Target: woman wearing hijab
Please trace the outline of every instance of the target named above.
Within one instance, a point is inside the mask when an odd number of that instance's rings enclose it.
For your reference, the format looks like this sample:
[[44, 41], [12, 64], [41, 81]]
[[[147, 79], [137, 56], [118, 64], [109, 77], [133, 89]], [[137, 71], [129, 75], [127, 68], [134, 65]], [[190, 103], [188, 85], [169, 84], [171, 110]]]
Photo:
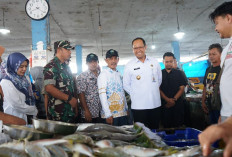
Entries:
[[25, 75], [29, 61], [23, 54], [16, 52], [14, 53], [13, 53], [8, 56], [6, 68], [7, 68], [7, 73], [5, 77], [2, 80], [0, 84], [2, 88], [4, 94], [4, 98], [3, 107], [5, 113], [24, 119], [27, 124], [27, 115], [31, 115], [36, 116], [38, 112], [35, 106], [35, 99], [33, 95], [33, 93], [30, 82], [26, 79]]

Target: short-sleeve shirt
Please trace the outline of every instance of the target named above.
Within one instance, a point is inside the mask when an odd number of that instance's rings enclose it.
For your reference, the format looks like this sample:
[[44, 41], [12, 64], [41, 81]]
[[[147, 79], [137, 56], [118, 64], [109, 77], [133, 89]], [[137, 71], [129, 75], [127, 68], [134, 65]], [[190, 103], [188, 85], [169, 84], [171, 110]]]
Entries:
[[221, 67], [219, 66], [214, 67], [210, 66], [211, 67], [207, 68], [204, 78], [203, 83], [205, 87], [206, 91], [206, 96], [209, 101], [211, 99], [214, 88], [214, 86], [218, 78], [219, 72], [220, 74]]
[[162, 72], [162, 83], [160, 87], [160, 88], [165, 95], [169, 98], [173, 98], [179, 90], [179, 87], [184, 85], [185, 87], [187, 84], [185, 78], [185, 77], [181, 71], [176, 69], [172, 69], [169, 73], [165, 70], [167, 69], [163, 69]]
[[[55, 86], [57, 89], [66, 94], [74, 96], [74, 82], [71, 71], [69, 67], [66, 63], [61, 63], [59, 59], [55, 56], [44, 68], [44, 86], [51, 84]], [[48, 95], [48, 118], [52, 120], [67, 122], [74, 122], [75, 114], [70, 104], [62, 100], [56, 98], [49, 94]]]
[[[100, 116], [99, 115], [101, 110], [101, 105], [98, 91], [97, 80], [97, 76], [95, 76], [89, 69], [88, 71], [81, 73], [77, 78], [77, 88], [78, 94], [83, 93], [85, 94], [85, 98], [87, 105], [88, 108], [92, 116], [92, 118], [96, 118]], [[84, 118], [84, 111], [85, 110], [81, 109], [81, 117]], [[98, 76], [100, 72], [99, 70], [98, 74]]]
[[161, 69], [159, 63], [156, 59], [152, 57], [146, 56], [145, 62], [141, 62], [138, 58], [134, 57], [131, 61], [129, 61], [125, 67], [123, 78], [123, 86], [129, 95], [130, 93], [131, 101], [131, 108], [135, 110], [144, 110], [157, 108], [161, 106], [160, 90], [159, 89], [160, 85], [162, 81], [162, 76]]

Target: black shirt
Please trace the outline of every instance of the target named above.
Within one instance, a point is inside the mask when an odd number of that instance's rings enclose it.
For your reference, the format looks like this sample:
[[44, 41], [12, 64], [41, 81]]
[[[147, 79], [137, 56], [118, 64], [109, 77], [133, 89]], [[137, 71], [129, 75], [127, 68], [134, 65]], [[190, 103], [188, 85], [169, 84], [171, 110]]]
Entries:
[[184, 75], [182, 74], [184, 73], [180, 71], [182, 70], [173, 69], [168, 73], [165, 68], [164, 70], [163, 68], [162, 73], [162, 83], [160, 87], [160, 88], [165, 95], [170, 98], [173, 98], [179, 90], [179, 87], [184, 85], [185, 87], [187, 84], [186, 79]]
[[215, 84], [218, 78], [218, 76], [220, 72], [221, 68], [220, 66], [216, 66], [216, 67], [211, 66], [207, 68], [206, 71], [203, 82], [204, 85], [206, 90], [206, 96], [209, 100], [211, 98], [214, 87]]

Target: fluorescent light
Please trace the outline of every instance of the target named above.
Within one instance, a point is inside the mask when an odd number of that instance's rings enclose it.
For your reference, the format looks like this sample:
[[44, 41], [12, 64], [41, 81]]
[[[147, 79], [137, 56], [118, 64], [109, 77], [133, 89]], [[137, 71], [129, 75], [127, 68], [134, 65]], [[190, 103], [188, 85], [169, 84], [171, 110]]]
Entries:
[[0, 33], [5, 34], [3, 35], [10, 33], [10, 30], [3, 28], [4, 29], [0, 29]]
[[185, 34], [184, 32], [178, 32], [173, 35], [178, 39], [182, 39]]
[[157, 47], [154, 45], [152, 45], [151, 48], [154, 49]]

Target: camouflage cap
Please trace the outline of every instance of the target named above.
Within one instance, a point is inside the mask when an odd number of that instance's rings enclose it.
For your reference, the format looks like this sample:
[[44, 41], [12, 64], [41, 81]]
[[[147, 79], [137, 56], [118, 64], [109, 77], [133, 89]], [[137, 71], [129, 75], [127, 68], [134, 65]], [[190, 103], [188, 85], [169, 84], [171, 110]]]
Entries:
[[59, 40], [61, 41], [56, 41], [54, 44], [54, 49], [57, 50], [57, 48], [61, 47], [66, 49], [69, 50], [73, 50], [74, 48], [75, 47], [71, 46], [69, 41], [65, 40]]

